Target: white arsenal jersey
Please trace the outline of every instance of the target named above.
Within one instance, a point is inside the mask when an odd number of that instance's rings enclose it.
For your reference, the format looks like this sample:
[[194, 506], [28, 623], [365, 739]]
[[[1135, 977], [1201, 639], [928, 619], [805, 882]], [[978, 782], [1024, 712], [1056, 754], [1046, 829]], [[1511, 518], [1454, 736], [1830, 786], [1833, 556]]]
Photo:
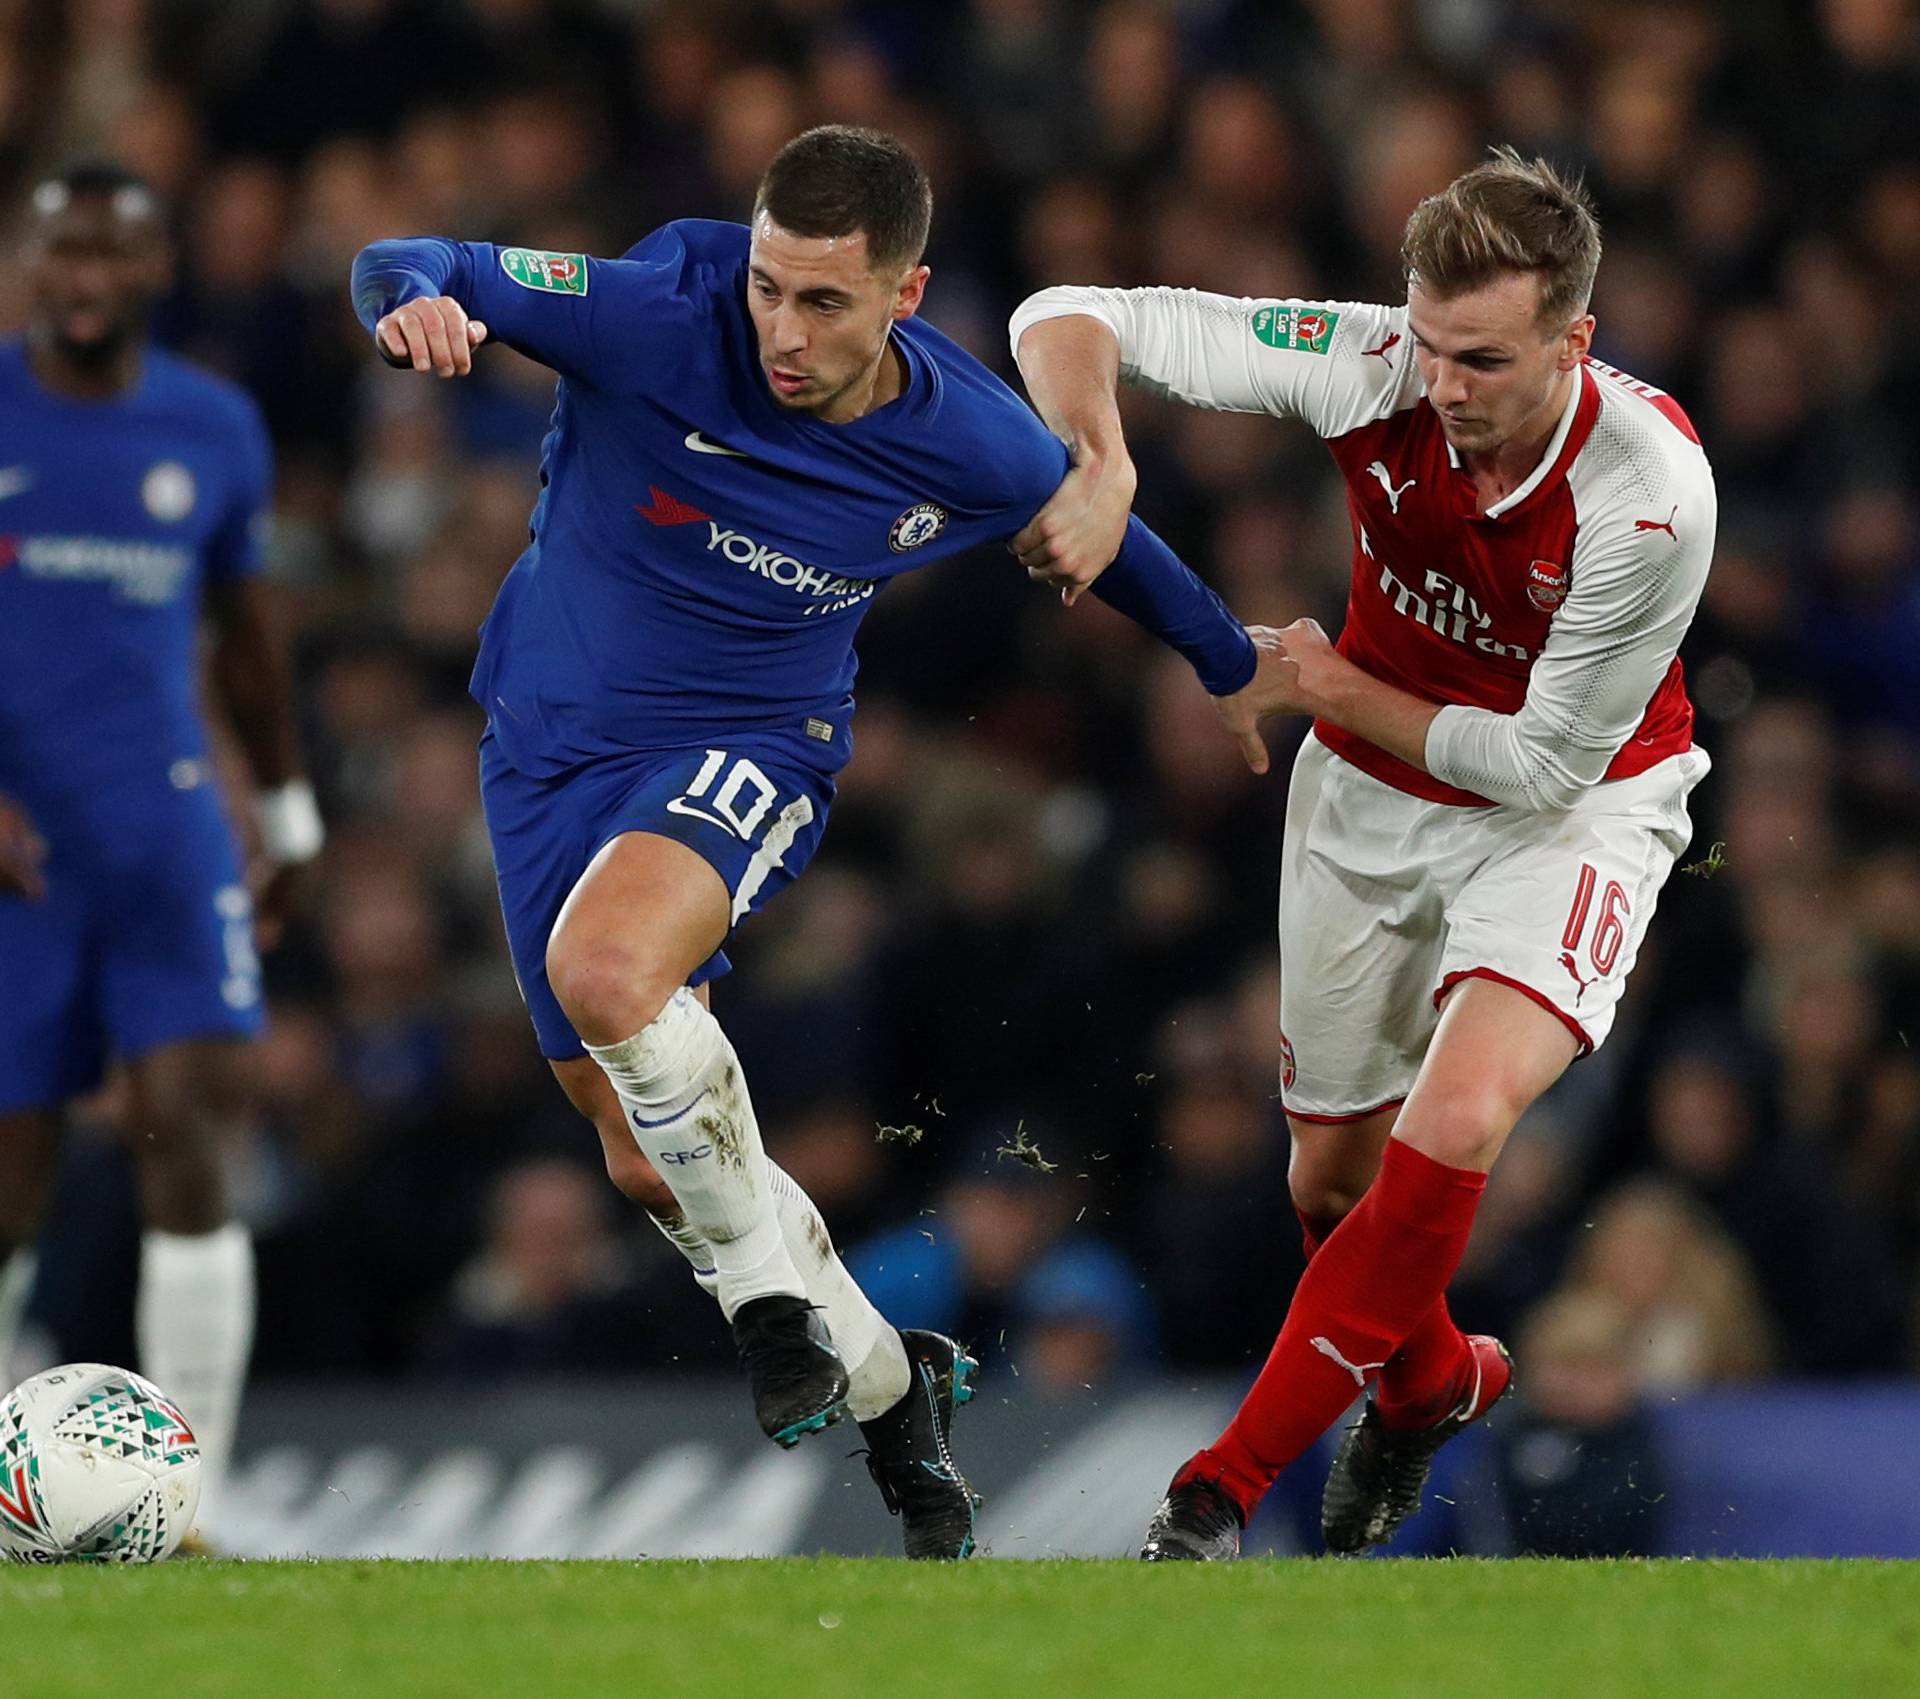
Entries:
[[1427, 773], [1324, 721], [1315, 733], [1343, 758], [1396, 788], [1433, 801], [1562, 809], [1594, 782], [1633, 775], [1691, 747], [1692, 715], [1676, 653], [1703, 589], [1713, 547], [1717, 505], [1710, 468], [1687, 417], [1669, 396], [1595, 361], [1579, 371], [1557, 428], [1532, 476], [1484, 513], [1423, 392], [1404, 306], [1231, 298], [1185, 290], [1058, 287], [1031, 297], [1012, 319], [1013, 342], [1034, 322], [1075, 314], [1099, 318], [1119, 337], [1122, 375], [1142, 387], [1204, 408], [1298, 416], [1323, 436], [1345, 479], [1354, 542], [1350, 599], [1337, 649], [1369, 674], [1443, 707], [1427, 735]]

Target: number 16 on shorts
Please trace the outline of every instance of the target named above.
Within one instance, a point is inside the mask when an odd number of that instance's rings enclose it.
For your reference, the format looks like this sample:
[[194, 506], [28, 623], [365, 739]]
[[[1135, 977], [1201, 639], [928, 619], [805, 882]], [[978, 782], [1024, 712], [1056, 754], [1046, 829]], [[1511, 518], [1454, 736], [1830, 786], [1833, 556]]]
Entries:
[[1597, 916], [1589, 934], [1588, 922], [1594, 911], [1599, 879], [1596, 869], [1589, 863], [1581, 863], [1573, 904], [1561, 939], [1563, 950], [1560, 961], [1579, 987], [1581, 996], [1591, 981], [1579, 971], [1582, 941], [1586, 943], [1586, 959], [1598, 979], [1609, 977], [1618, 962], [1632, 912], [1629, 896], [1618, 880], [1608, 880], [1599, 902]]

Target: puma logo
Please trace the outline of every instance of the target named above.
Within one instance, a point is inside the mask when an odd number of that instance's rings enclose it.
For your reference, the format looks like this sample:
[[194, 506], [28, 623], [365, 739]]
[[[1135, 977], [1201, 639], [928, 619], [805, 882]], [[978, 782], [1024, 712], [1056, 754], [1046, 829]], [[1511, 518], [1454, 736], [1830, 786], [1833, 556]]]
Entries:
[[1677, 514], [1677, 503], [1671, 510], [1667, 521], [1658, 521], [1650, 519], [1637, 519], [1634, 523], [1637, 532], [1664, 531], [1677, 542], [1677, 534], [1674, 529], [1673, 521]]
[[1384, 1369], [1385, 1361], [1370, 1363], [1356, 1364], [1348, 1360], [1330, 1340], [1323, 1336], [1313, 1336], [1309, 1342], [1313, 1348], [1336, 1363], [1352, 1376], [1357, 1386], [1365, 1390], [1367, 1373]]
[[1368, 466], [1367, 472], [1377, 479], [1388, 499], [1391, 513], [1397, 515], [1400, 500], [1406, 491], [1414, 486], [1418, 479], [1410, 478], [1396, 488], [1384, 463], [1377, 460]]
[[1400, 333], [1392, 332], [1378, 346], [1363, 350], [1363, 357], [1380, 357], [1390, 370], [1393, 364], [1388, 353], [1402, 340]]
[[1575, 960], [1570, 952], [1563, 951], [1559, 958], [1559, 962], [1574, 980], [1578, 988], [1576, 995], [1576, 1006], [1583, 999], [1585, 989], [1593, 982], [1583, 978], [1578, 972]]

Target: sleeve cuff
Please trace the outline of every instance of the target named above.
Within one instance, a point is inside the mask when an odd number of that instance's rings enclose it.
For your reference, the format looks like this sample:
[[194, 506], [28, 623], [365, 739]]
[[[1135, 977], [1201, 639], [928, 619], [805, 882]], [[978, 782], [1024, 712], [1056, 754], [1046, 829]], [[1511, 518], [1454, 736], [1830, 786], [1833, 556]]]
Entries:
[[1121, 327], [1113, 313], [1099, 303], [1091, 289], [1063, 286], [1040, 291], [1026, 300], [1015, 310], [1009, 322], [1009, 348], [1017, 363], [1018, 345], [1026, 330], [1043, 321], [1072, 316], [1087, 316], [1104, 324], [1123, 342]]

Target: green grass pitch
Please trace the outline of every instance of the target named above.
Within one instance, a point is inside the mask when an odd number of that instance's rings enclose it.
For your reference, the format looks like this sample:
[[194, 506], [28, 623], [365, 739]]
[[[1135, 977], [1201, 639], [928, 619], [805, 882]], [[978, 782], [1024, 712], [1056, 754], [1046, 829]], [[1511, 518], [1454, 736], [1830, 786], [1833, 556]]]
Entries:
[[148, 1692], [208, 1699], [293, 1695], [435, 1699], [643, 1696], [647, 1699], [860, 1699], [958, 1694], [974, 1699], [1118, 1699], [1132, 1695], [1364, 1696], [1368, 1699], [1639, 1699], [1643, 1696], [1886, 1699], [1920, 1690], [1920, 1565], [1799, 1562], [1562, 1563], [1257, 1561], [1208, 1568], [1113, 1562], [984, 1562], [945, 1568], [873, 1560], [800, 1559], [711, 1563], [176, 1563], [152, 1569], [0, 1569], [0, 1695], [14, 1699]]

